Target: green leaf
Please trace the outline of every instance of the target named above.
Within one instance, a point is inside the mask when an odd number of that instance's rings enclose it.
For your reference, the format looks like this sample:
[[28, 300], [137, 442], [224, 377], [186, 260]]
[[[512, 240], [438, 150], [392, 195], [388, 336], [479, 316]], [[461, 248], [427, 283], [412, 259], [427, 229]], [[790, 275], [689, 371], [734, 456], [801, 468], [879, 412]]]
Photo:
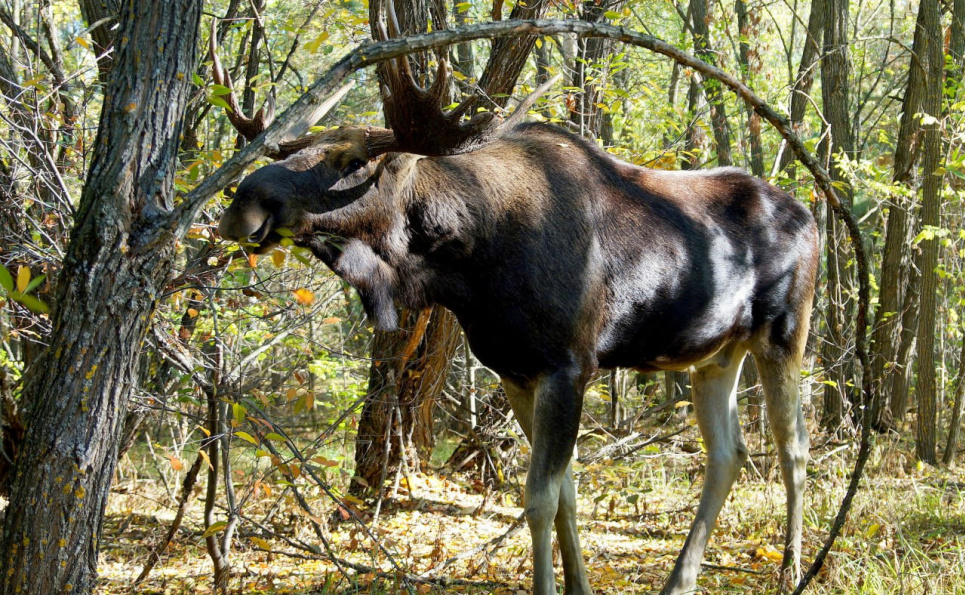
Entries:
[[225, 86], [217, 84], [213, 84], [211, 87], [212, 94], [218, 96], [222, 96], [230, 94], [232, 91], [231, 89]]
[[224, 530], [227, 525], [227, 521], [220, 521], [211, 525], [205, 530], [203, 534], [204, 539]]
[[259, 444], [258, 440], [249, 434], [243, 431], [235, 432], [235, 436], [244, 440], [252, 444], [257, 445]]
[[209, 95], [206, 100], [213, 105], [220, 107], [224, 109], [229, 110], [230, 109], [226, 101], [220, 97], [213, 95]]
[[33, 312], [40, 314], [46, 313], [49, 311], [49, 307], [41, 300], [33, 296], [22, 294], [17, 292], [13, 292], [10, 297], [12, 298]]
[[622, 18], [623, 14], [610, 10], [605, 12], [604, 17], [612, 20]]
[[192, 80], [194, 84], [200, 87], [205, 87], [203, 79], [196, 73], [192, 73]]
[[30, 293], [30, 292], [42, 283], [45, 278], [45, 275], [40, 275], [33, 278], [28, 284], [22, 293], [26, 294]]
[[2, 265], [0, 265], [0, 285], [8, 294], [14, 291], [14, 287], [13, 278], [8, 270]]
[[271, 433], [266, 434], [265, 438], [269, 440], [281, 441], [285, 441], [285, 438], [279, 434], [273, 432]]

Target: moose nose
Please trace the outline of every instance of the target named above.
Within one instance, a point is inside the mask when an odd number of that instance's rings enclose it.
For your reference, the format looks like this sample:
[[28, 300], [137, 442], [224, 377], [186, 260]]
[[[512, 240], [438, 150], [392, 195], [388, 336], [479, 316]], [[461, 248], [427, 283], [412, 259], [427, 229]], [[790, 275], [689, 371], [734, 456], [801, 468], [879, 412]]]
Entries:
[[266, 212], [256, 209], [251, 209], [239, 212], [229, 208], [222, 217], [217, 230], [223, 238], [234, 241], [250, 241], [257, 243], [263, 239], [270, 230], [271, 216]]

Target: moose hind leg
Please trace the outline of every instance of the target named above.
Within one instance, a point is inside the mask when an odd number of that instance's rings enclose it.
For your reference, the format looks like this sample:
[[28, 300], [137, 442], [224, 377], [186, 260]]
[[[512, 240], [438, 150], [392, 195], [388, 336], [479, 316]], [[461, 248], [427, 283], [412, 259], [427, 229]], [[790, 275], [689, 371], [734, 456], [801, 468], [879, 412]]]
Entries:
[[809, 449], [809, 439], [800, 400], [799, 390], [801, 359], [798, 355], [783, 357], [765, 353], [754, 353], [764, 391], [769, 423], [774, 436], [787, 495], [787, 521], [784, 556], [782, 564], [781, 591], [792, 589], [802, 573], [800, 566], [804, 496], [806, 480], [806, 465]]
[[697, 514], [670, 576], [661, 593], [671, 595], [695, 592], [697, 577], [704, 552], [720, 511], [747, 457], [747, 450], [742, 438], [737, 409], [736, 388], [745, 351], [733, 348], [729, 354], [720, 356], [691, 374], [694, 409], [699, 428], [707, 451], [706, 472]]
[[[569, 461], [574, 447], [579, 415], [582, 385], [548, 377], [537, 384], [536, 390], [529, 390], [504, 379], [503, 384], [513, 410], [532, 446], [532, 462], [527, 478], [525, 498], [527, 519], [533, 538], [534, 560], [534, 593], [555, 593], [555, 579], [553, 574], [550, 518], [557, 531], [564, 570], [565, 593], [576, 595], [592, 593], [585, 567], [579, 540], [576, 513], [576, 490]], [[543, 396], [544, 404], [539, 413], [542, 419], [541, 430], [537, 430], [534, 420], [537, 415], [537, 392]], [[567, 419], [574, 415], [572, 407], [575, 407], [575, 422], [554, 427], [553, 419]], [[565, 438], [563, 428], [572, 425], [572, 440]], [[576, 390], [566, 388], [570, 383]], [[559, 469], [564, 458], [562, 473]]]

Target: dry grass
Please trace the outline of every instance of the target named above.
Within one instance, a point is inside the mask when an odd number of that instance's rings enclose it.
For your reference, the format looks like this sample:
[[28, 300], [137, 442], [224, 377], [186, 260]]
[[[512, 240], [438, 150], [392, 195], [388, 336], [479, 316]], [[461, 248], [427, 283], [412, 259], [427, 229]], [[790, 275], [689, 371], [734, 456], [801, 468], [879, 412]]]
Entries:
[[[844, 533], [810, 593], [965, 593], [965, 498], [965, 478], [960, 470], [940, 471], [914, 464], [907, 444], [882, 438]], [[612, 462], [576, 468], [581, 490], [581, 534], [592, 582], [599, 593], [644, 593], [658, 590], [682, 543], [697, 501], [703, 456], [685, 453], [677, 442], [630, 462]], [[418, 585], [418, 592], [516, 593], [529, 590], [531, 571], [529, 536], [524, 527], [496, 548], [488, 547], [444, 567], [444, 560], [476, 549], [509, 530], [521, 512], [516, 487], [484, 496], [457, 479], [418, 475], [383, 507], [377, 526], [367, 510], [366, 521], [406, 574], [468, 580], [476, 584]], [[699, 584], [705, 592], [773, 593], [783, 534], [783, 489], [771, 457], [759, 456], [746, 468], [723, 513], [705, 561], [715, 566], [704, 569]], [[304, 593], [401, 592], [397, 580], [348, 571], [344, 576], [329, 560], [294, 558], [283, 553], [295, 551], [289, 544], [246, 526], [233, 547], [234, 591], [240, 593]], [[172, 503], [156, 480], [121, 481], [111, 500], [100, 565], [104, 593], [127, 593], [155, 540], [164, 532], [173, 515]], [[805, 557], [809, 559], [820, 546], [844, 492], [853, 454], [851, 447], [828, 445], [812, 449], [811, 476], [805, 522]], [[200, 502], [194, 501], [182, 531], [140, 593], [202, 593], [210, 591], [210, 567], [201, 535]], [[343, 559], [392, 571], [392, 567], [354, 522], [330, 522], [336, 505], [324, 495], [307, 487], [303, 491], [316, 508], [334, 552]], [[277, 534], [318, 546], [307, 518], [289, 497], [283, 497], [269, 524]], [[244, 513], [261, 520], [277, 496], [248, 503]], [[265, 538], [275, 552], [263, 551], [251, 538]], [[684, 434], [680, 440], [696, 446], [695, 436]]]

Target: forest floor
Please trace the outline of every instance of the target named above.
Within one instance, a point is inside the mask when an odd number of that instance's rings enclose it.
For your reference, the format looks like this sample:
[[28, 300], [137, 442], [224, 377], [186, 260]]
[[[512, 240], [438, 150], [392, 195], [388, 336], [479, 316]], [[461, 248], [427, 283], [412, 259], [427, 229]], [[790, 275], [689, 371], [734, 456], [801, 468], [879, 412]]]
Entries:
[[[405, 593], [400, 576], [408, 576], [417, 593], [527, 593], [531, 587], [532, 567], [529, 533], [520, 521], [520, 477], [512, 477], [501, 490], [489, 491], [463, 477], [419, 474], [402, 478], [395, 493], [382, 504], [377, 517], [371, 505], [360, 510], [367, 529], [381, 542], [382, 553], [358, 522], [341, 520], [336, 503], [319, 490], [300, 489], [319, 515], [310, 519], [288, 494], [246, 503], [245, 514], [259, 521], [263, 529], [244, 523], [231, 547], [232, 593]], [[846, 527], [810, 593], [965, 593], [965, 473], [962, 469], [940, 470], [914, 463], [910, 444], [882, 436]], [[689, 430], [657, 448], [636, 453], [632, 459], [574, 466], [580, 489], [580, 533], [591, 581], [598, 593], [644, 593], [657, 591], [670, 570], [696, 509], [704, 461], [695, 434]], [[111, 497], [100, 557], [101, 593], [205, 593], [211, 590], [211, 564], [204, 547], [200, 486], [180, 532], [146, 582], [131, 588], [154, 544], [166, 533], [176, 506], [159, 480], [121, 476]], [[699, 584], [705, 593], [767, 593], [775, 590], [783, 540], [784, 492], [773, 457], [767, 454], [765, 442], [745, 468], [726, 505], [709, 546]], [[852, 443], [819, 442], [812, 447], [804, 528], [806, 564], [821, 546], [843, 496], [855, 452]], [[310, 521], [318, 521], [333, 553], [343, 561], [341, 570], [323, 555], [297, 548], [299, 543], [321, 548]], [[381, 567], [382, 576], [364, 570]]]

